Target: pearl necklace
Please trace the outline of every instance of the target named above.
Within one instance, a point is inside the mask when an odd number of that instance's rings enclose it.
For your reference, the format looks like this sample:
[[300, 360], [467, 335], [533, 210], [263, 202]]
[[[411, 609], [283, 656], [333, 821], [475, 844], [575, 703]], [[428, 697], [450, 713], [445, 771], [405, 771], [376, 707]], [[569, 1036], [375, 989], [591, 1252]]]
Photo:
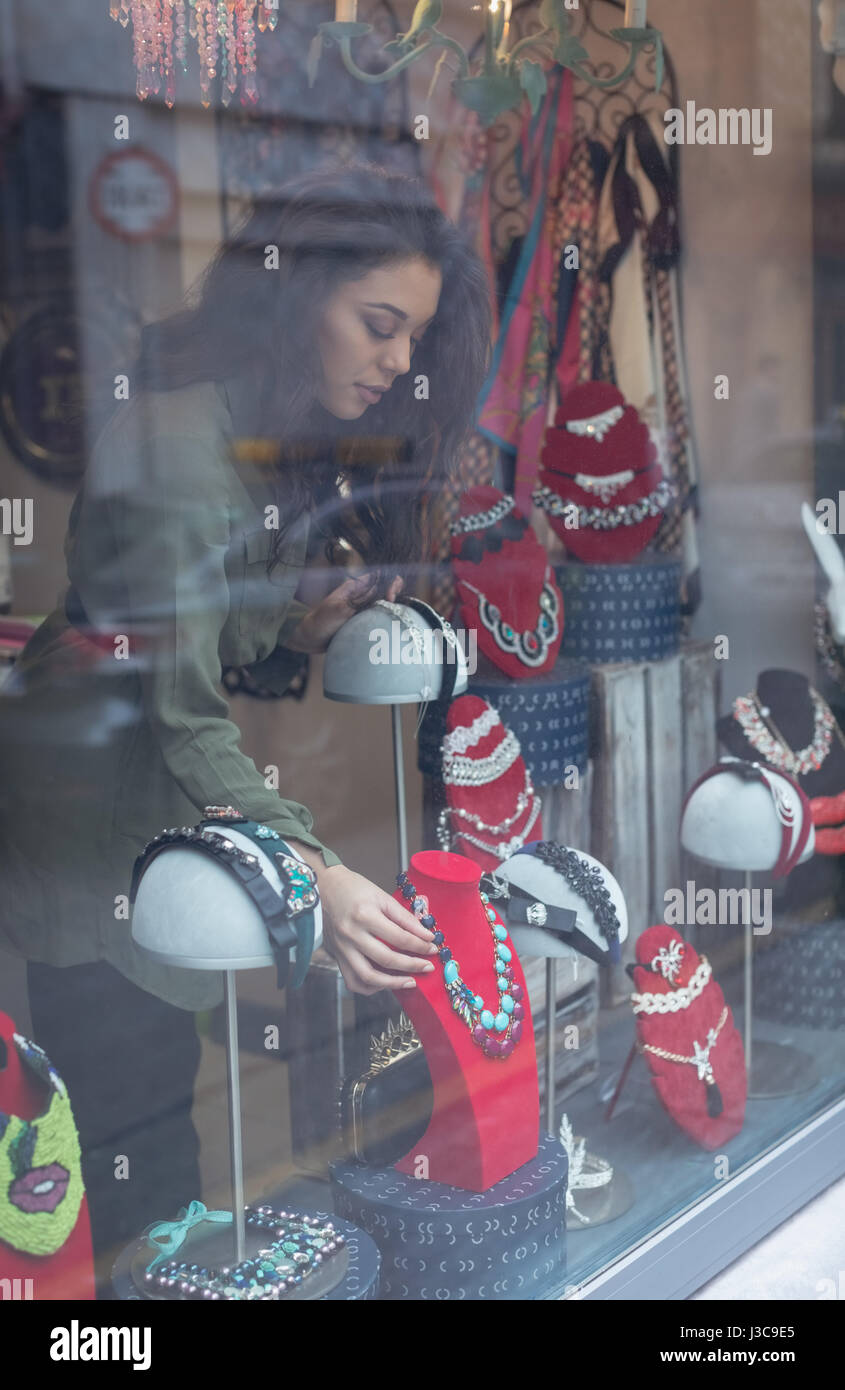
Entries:
[[495, 858], [503, 860], [522, 849], [539, 815], [541, 808], [541, 798], [535, 795], [532, 807], [531, 813], [522, 831], [516, 834], [507, 841], [501, 841], [495, 844], [488, 843], [466, 831], [454, 831], [454, 838], [461, 838]]
[[458, 963], [453, 957], [425, 896], [419, 894], [404, 871], [397, 875], [396, 882], [411, 910], [425, 928], [431, 931], [443, 969], [444, 985], [454, 1011], [468, 1027], [473, 1041], [489, 1059], [504, 1060], [510, 1055], [522, 1035], [523, 1023], [522, 987], [514, 981], [511, 950], [506, 944], [508, 934], [484, 892], [478, 892], [492, 933], [494, 948], [493, 963], [497, 978], [498, 1008], [495, 1013], [486, 1007], [483, 997], [475, 992], [462, 980]]
[[551, 582], [551, 571], [548, 567], [539, 600], [540, 614], [534, 629], [527, 629], [519, 633], [504, 618], [499, 608], [494, 605], [481, 590], [468, 581], [459, 578], [456, 582], [477, 596], [479, 617], [483, 626], [492, 636], [497, 646], [505, 653], [516, 655], [520, 662], [529, 667], [538, 667], [546, 661], [549, 649], [559, 634], [559, 602]]
[[[438, 834], [442, 841], [442, 834], [448, 837], [448, 821], [450, 816], [460, 817], [472, 823], [476, 828], [493, 834], [502, 833], [516, 823], [526, 808], [533, 803], [534, 789], [530, 774], [526, 767], [524, 789], [518, 794], [516, 811], [498, 824], [488, 824], [478, 815], [461, 807], [446, 806], [440, 812], [438, 818]], [[442, 844], [443, 849], [449, 849], [449, 844]]]

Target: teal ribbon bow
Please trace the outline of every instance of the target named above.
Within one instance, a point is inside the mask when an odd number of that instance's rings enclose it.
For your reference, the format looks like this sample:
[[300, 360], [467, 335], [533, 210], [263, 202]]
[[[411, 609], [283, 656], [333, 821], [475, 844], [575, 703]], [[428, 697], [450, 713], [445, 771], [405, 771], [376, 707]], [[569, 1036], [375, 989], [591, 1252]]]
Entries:
[[156, 1247], [160, 1252], [148, 1267], [148, 1271], [152, 1271], [162, 1262], [171, 1258], [182, 1245], [191, 1229], [204, 1221], [232, 1223], [232, 1212], [220, 1210], [208, 1210], [201, 1201], [193, 1200], [188, 1207], [180, 1210], [178, 1219], [173, 1222], [160, 1222], [151, 1228], [147, 1235], [147, 1242]]

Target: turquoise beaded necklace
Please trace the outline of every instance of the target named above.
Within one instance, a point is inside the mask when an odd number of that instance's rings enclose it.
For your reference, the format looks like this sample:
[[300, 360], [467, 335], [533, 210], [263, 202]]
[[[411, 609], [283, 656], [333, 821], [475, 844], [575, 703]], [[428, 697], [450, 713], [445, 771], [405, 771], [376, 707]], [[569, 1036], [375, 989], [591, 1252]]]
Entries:
[[510, 1056], [522, 1035], [524, 1010], [522, 1002], [523, 989], [514, 979], [511, 948], [507, 945], [508, 933], [484, 891], [479, 894], [492, 933], [494, 950], [493, 962], [497, 980], [498, 1006], [495, 1011], [487, 1007], [482, 996], [474, 992], [462, 979], [458, 962], [454, 959], [424, 895], [419, 894], [405, 873], [401, 871], [396, 880], [403, 897], [418, 920], [430, 931], [443, 967], [443, 981], [453, 1009], [469, 1029], [473, 1040], [488, 1059], [503, 1060]]

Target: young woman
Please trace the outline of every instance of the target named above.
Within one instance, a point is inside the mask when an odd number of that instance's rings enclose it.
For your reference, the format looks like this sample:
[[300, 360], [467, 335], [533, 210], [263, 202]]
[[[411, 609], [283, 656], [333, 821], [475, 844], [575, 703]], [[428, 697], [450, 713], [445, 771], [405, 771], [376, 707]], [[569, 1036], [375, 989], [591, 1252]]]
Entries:
[[[324, 918], [324, 942], [354, 992], [413, 985], [433, 949], [415, 917], [319, 841], [307, 808], [277, 794], [243, 752], [219, 685], [223, 666], [245, 666], [261, 684], [282, 692], [306, 652], [322, 652], [343, 621], [378, 597], [396, 598], [407, 566], [425, 558], [425, 515], [468, 430], [485, 369], [489, 336], [488, 292], [482, 265], [415, 181], [367, 167], [300, 177], [253, 210], [204, 272], [195, 302], [145, 331], [127, 392], [96, 441], [69, 523], [65, 546], [69, 585], [62, 601], [32, 636], [0, 698], [0, 942], [27, 958], [33, 1033], [66, 1081], [78, 1120], [97, 1249], [111, 1247], [200, 1194], [190, 1105], [200, 1050], [191, 1013], [221, 998], [219, 976], [157, 966], [137, 954], [130, 939], [126, 898], [135, 856], [162, 827], [194, 823], [206, 804], [231, 804], [289, 838], [316, 871]], [[364, 573], [344, 580], [310, 609], [294, 596], [306, 565], [323, 542], [333, 564], [344, 544]], [[273, 442], [274, 466], [262, 470], [231, 448], [243, 436]], [[128, 1157], [129, 1181], [115, 1180], [116, 1156]]]

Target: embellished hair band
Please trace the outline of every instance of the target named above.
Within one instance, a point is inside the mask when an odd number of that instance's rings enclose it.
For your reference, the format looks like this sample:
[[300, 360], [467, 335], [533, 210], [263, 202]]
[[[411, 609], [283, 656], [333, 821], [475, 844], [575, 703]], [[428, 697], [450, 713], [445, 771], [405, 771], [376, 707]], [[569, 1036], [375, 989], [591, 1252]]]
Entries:
[[611, 962], [618, 962], [621, 958], [619, 918], [599, 865], [590, 865], [573, 850], [552, 841], [538, 842], [536, 854], [541, 861], [557, 871], [591, 910], [599, 927], [607, 942]]
[[[296, 972], [292, 984], [296, 987], [302, 983], [309, 964], [314, 942], [314, 909], [319, 901], [315, 874], [311, 867], [288, 853], [283, 838], [269, 827], [250, 821], [232, 806], [205, 807], [204, 818], [200, 825], [166, 829], [149, 841], [134, 863], [130, 891], [130, 903], [134, 904], [140, 882], [151, 862], [166, 848], [182, 845], [195, 849], [222, 863], [239, 882], [260, 912], [267, 929], [277, 968], [277, 982], [280, 989], [287, 983], [291, 948], [297, 946]], [[217, 821], [229, 823], [253, 840], [271, 857], [283, 886], [281, 897], [263, 873], [259, 856], [245, 850], [216, 826]], [[280, 849], [274, 852], [268, 842], [279, 841]]]
[[[812, 818], [808, 799], [798, 785], [783, 772], [774, 773], [761, 764], [726, 755], [695, 782], [684, 800], [684, 811], [693, 794], [703, 783], [724, 772], [734, 773], [745, 781], [762, 781], [770, 793], [776, 816], [782, 827], [781, 845], [777, 862], [772, 872], [775, 878], [786, 877], [798, 863], [805, 849], [812, 826]], [[778, 778], [788, 782], [789, 790], [783, 789]]]

